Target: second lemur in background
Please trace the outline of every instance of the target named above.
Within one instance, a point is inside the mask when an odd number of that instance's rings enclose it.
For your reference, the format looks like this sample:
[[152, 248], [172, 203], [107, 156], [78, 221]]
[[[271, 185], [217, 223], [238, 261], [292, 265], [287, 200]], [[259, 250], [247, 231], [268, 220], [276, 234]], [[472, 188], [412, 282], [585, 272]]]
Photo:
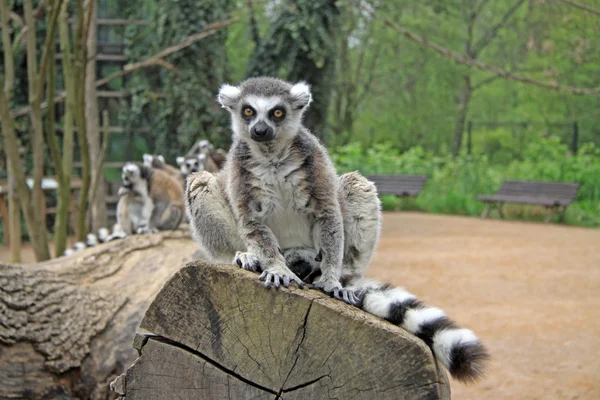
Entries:
[[[148, 217], [147, 230], [172, 230], [178, 227], [183, 217], [184, 208], [183, 203], [183, 189], [176, 179], [163, 170], [155, 169], [135, 163], [127, 163], [123, 168], [122, 178], [124, 187], [120, 191], [121, 199], [127, 206], [124, 210], [130, 210], [129, 203], [143, 205], [143, 207], [134, 207], [134, 209], [145, 210], [143, 214], [136, 213], [134, 218], [142, 220], [141, 224], [136, 228], [145, 231], [143, 220]], [[148, 204], [151, 204], [151, 213], [147, 213]], [[128, 215], [128, 211], [123, 211], [124, 215]], [[117, 221], [120, 226], [121, 221]]]

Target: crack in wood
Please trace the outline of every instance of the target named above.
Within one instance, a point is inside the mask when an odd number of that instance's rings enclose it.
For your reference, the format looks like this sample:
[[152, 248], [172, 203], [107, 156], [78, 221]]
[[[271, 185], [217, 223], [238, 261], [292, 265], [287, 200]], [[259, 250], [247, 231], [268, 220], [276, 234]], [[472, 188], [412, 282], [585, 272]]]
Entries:
[[[190, 347], [159, 335], [149, 336], [149, 340], [155, 340], [181, 349], [191, 353], [197, 356], [209, 364], [221, 371], [235, 378], [244, 383], [256, 388], [272, 394], [277, 395], [277, 392], [249, 380], [211, 359], [200, 352]], [[142, 354], [143, 352], [143, 346], [142, 348]]]

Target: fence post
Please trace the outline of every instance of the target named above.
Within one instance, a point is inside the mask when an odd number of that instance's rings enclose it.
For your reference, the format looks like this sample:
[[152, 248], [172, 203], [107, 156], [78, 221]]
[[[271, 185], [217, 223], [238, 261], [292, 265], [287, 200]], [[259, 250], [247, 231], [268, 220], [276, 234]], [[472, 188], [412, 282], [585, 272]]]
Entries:
[[472, 154], [472, 122], [473, 121], [469, 120], [467, 126], [467, 154], [470, 155]]
[[576, 155], [578, 150], [578, 130], [579, 132], [578, 125], [578, 121], [574, 121], [573, 124], [573, 135], [571, 149], [573, 155]]

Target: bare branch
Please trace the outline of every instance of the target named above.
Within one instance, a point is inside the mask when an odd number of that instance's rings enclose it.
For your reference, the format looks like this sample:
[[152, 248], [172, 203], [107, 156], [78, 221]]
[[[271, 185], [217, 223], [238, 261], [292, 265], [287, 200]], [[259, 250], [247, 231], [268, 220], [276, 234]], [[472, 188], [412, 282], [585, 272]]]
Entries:
[[502, 17], [499, 22], [488, 30], [483, 36], [473, 47], [471, 51], [471, 56], [474, 58], [495, 38], [499, 31], [506, 23], [512, 15], [526, 0], [518, 0]]
[[251, 35], [253, 40], [257, 46], [259, 46], [258, 45], [260, 41], [260, 36], [257, 23], [253, 6], [253, 2], [250, 0], [246, 0], [246, 4], [248, 8], [249, 12], [249, 18]]
[[397, 25], [391, 21], [372, 10], [372, 7], [366, 7], [362, 4], [358, 5], [365, 11], [402, 35], [409, 39], [433, 50], [436, 52], [457, 62], [483, 71], [489, 72], [504, 79], [517, 81], [523, 83], [534, 85], [540, 87], [569, 93], [579, 95], [587, 95], [600, 96], [600, 88], [580, 88], [560, 85], [554, 82], [546, 82], [514, 74], [495, 66], [484, 63], [461, 54], [456, 53], [411, 32]]
[[8, 22], [9, 18], [8, 0], [0, 0], [0, 15], [3, 26], [2, 33], [2, 41], [4, 57], [5, 80], [4, 87], [8, 103], [11, 101], [15, 77], [14, 62], [13, 56], [11, 52], [12, 46], [10, 34], [10, 27]]
[[600, 16], [600, 9], [597, 9], [587, 5], [570, 0], [558, 0], [571, 5], [577, 8], [582, 9], [589, 12], [597, 15]]
[[490, 83], [500, 78], [499, 76], [495, 75], [492, 76], [482, 80], [476, 84], [472, 86], [472, 90], [473, 92]]
[[[181, 50], [209, 36], [213, 35], [223, 28], [239, 21], [238, 17], [227, 20], [216, 22], [211, 24], [202, 31], [188, 37], [176, 45], [169, 47], [142, 61], [125, 65], [122, 70], [112, 74], [105, 78], [96, 81], [96, 87], [99, 87], [115, 79], [123, 76], [140, 69], [158, 65], [159, 66], [170, 68], [172, 64], [166, 63], [162, 58]], [[24, 107], [15, 111], [12, 115], [16, 118], [29, 114], [30, 107]], [[63, 101], [67, 94], [63, 92], [53, 98], [57, 102]], [[46, 103], [41, 104], [42, 109], [46, 107]]]

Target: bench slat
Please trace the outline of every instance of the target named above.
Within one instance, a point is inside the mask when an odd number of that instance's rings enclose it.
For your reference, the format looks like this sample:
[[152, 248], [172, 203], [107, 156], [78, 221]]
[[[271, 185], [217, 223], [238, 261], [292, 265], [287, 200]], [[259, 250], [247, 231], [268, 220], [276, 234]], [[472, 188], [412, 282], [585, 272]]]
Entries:
[[528, 204], [538, 204], [546, 206], [567, 206], [574, 200], [578, 190], [581, 185], [578, 183], [554, 182], [524, 181], [504, 181], [498, 191], [493, 195], [479, 195], [478, 199], [485, 202], [506, 202]]
[[365, 177], [370, 181], [374, 183], [379, 194], [389, 194], [403, 196], [417, 196], [423, 188], [424, 185], [428, 177], [423, 175], [371, 175]]

